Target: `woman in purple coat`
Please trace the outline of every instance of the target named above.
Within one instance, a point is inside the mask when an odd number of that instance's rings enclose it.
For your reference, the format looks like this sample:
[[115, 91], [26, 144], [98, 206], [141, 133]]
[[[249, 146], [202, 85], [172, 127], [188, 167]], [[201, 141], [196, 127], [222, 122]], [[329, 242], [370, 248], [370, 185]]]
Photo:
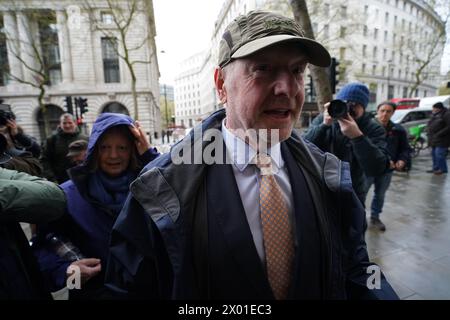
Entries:
[[95, 299], [110, 296], [103, 284], [103, 272], [106, 266], [110, 233], [114, 222], [125, 202], [131, 182], [135, 179], [141, 168], [159, 155], [155, 148], [151, 148], [138, 122], [134, 122], [130, 117], [122, 114], [104, 113], [95, 121], [89, 141], [86, 159], [82, 164], [69, 170], [70, 180], [60, 185], [66, 194], [68, 215], [56, 223], [41, 227], [33, 244], [35, 254], [38, 259], [42, 271], [50, 283], [53, 290], [58, 290], [66, 286], [70, 289], [69, 299]]

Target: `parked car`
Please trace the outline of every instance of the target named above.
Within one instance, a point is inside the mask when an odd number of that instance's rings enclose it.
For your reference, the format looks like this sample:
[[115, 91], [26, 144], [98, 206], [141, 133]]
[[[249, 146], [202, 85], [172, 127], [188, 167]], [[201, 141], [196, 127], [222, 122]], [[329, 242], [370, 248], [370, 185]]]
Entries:
[[398, 123], [402, 125], [406, 130], [409, 134], [409, 128], [417, 126], [421, 124], [427, 124], [431, 117], [432, 111], [432, 105], [427, 106], [421, 106], [411, 109], [404, 109], [396, 110], [391, 119], [394, 123]]

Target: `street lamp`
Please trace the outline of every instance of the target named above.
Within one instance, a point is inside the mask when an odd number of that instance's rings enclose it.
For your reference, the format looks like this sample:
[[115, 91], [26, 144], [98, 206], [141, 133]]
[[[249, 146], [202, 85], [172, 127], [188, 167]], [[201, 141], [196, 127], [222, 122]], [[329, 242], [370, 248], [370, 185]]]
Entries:
[[167, 143], [168, 141], [169, 143], [169, 117], [168, 112], [167, 95], [167, 88], [165, 83], [163, 86], [164, 90], [164, 94], [165, 108], [166, 128]]
[[388, 100], [393, 98], [394, 97], [390, 97], [390, 78], [391, 70], [392, 60], [388, 60], [387, 63], [388, 63], [387, 78], [387, 98]]

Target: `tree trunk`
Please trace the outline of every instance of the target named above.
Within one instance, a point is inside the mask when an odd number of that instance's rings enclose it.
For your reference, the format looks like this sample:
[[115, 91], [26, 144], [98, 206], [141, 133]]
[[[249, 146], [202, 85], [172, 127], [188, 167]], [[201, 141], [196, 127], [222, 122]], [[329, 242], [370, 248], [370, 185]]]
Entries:
[[39, 93], [38, 99], [38, 103], [40, 110], [41, 110], [44, 122], [44, 133], [45, 137], [48, 137], [51, 130], [46, 106], [43, 100], [45, 93], [46, 92], [43, 84], [40, 84], [39, 87], [40, 92]]
[[[326, 68], [310, 65], [309, 68], [313, 81], [316, 92], [317, 103], [319, 111], [322, 112], [323, 110], [323, 105], [333, 99], [328, 75], [326, 71]], [[290, 0], [290, 5], [291, 5], [295, 20], [301, 26], [305, 33], [305, 36], [311, 39], [315, 39], [309, 15], [307, 7], [305, 0]]]
[[139, 114], [137, 97], [136, 86], [136, 76], [135, 76], [133, 68], [130, 69], [131, 75], [131, 88], [133, 100], [134, 108], [135, 120], [139, 120]]

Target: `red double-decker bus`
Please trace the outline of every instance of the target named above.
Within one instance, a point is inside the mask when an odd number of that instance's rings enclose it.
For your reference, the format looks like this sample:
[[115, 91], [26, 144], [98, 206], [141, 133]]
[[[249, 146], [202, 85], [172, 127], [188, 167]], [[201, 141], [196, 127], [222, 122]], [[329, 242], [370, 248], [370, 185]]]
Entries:
[[390, 102], [394, 102], [397, 106], [397, 109], [408, 109], [415, 108], [419, 106], [420, 98], [394, 98], [389, 100]]

